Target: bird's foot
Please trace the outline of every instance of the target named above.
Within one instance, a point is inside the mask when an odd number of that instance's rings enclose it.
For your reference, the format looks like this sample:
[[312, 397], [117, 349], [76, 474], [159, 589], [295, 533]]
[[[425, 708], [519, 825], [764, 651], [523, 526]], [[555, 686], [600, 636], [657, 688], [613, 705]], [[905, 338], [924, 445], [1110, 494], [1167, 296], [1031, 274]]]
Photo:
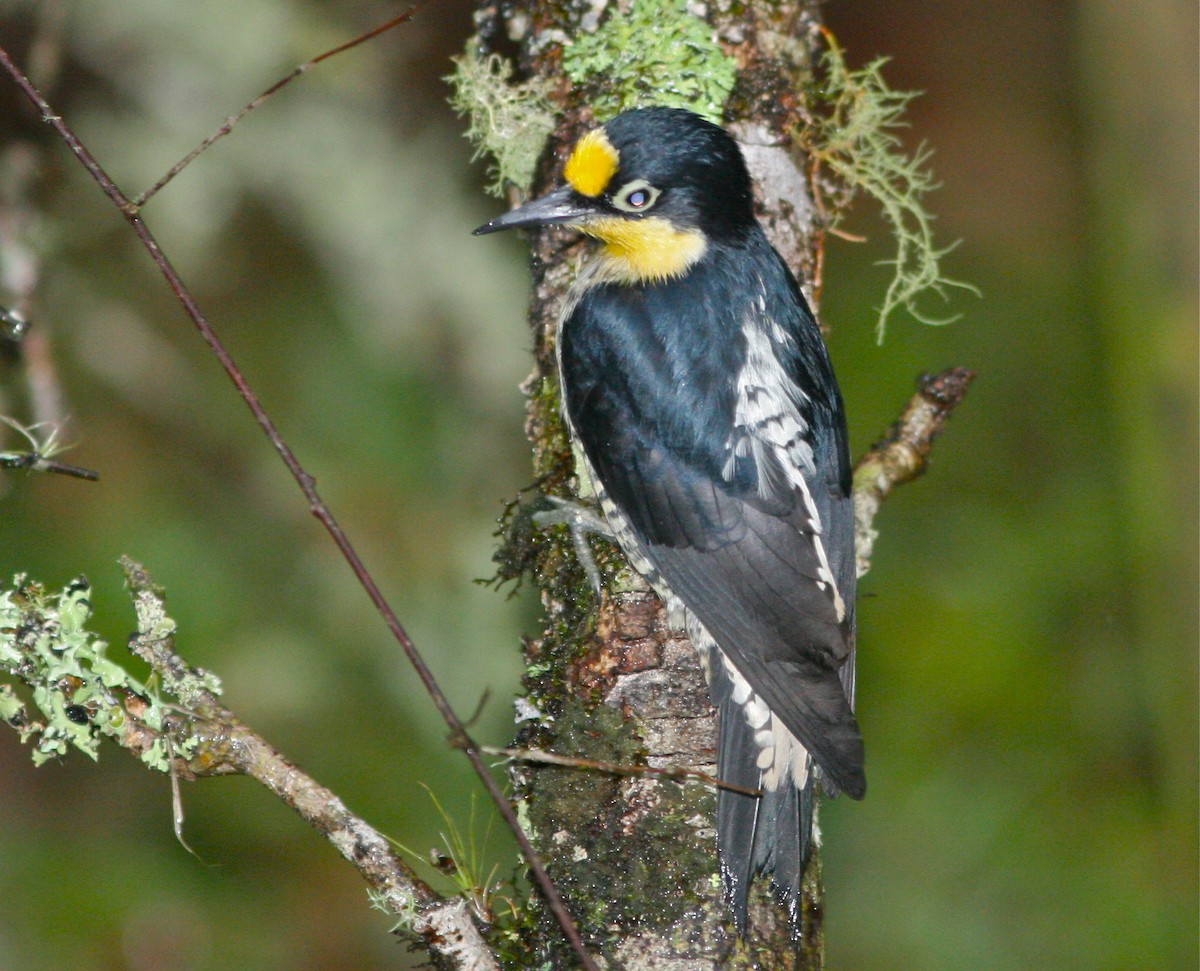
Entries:
[[588, 535], [598, 535], [614, 543], [614, 534], [600, 512], [594, 506], [554, 496], [545, 496], [556, 508], [534, 513], [532, 519], [535, 525], [542, 528], [559, 525], [567, 526], [578, 561], [586, 573], [598, 599], [602, 593], [601, 577], [587, 539]]

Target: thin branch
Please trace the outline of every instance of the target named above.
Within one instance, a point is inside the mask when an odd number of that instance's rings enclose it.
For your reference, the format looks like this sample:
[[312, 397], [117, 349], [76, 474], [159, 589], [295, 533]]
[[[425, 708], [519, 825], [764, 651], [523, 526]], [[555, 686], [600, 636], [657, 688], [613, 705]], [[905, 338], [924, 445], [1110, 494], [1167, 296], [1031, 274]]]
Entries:
[[50, 422], [41, 422], [31, 425], [24, 425], [0, 413], [0, 423], [8, 426], [28, 440], [30, 447], [27, 451], [0, 451], [0, 468], [23, 469], [28, 471], [57, 473], [96, 482], [100, 475], [95, 471], [55, 460], [54, 456], [68, 450], [71, 446], [59, 442], [60, 427]]
[[56, 461], [36, 452], [0, 452], [0, 468], [21, 469], [28, 471], [54, 473], [91, 481], [99, 481], [99, 473], [93, 470]]
[[137, 205], [126, 196], [16, 64], [6, 50], [0, 46], [0, 64], [64, 142], [130, 224], [181, 305], [234, 384], [253, 415], [306, 497], [313, 515], [322, 523], [410, 662], [448, 728], [451, 745], [462, 750], [514, 836], [536, 882], [569, 944], [578, 956], [585, 971], [599, 971], [586, 949], [565, 903], [520, 824], [514, 810], [483, 761], [478, 747], [469, 735], [433, 675], [355, 549], [316, 489], [315, 480], [302, 466], [288, 446], [247, 381], [141, 217]]
[[710, 774], [682, 767], [668, 766], [660, 767], [644, 765], [631, 765], [565, 756], [539, 749], [482, 746], [481, 750], [486, 754], [500, 756], [519, 761], [582, 769], [618, 775], [657, 775], [661, 777], [682, 780], [692, 779], [723, 789], [755, 797], [762, 796], [762, 789], [746, 787], [722, 780]]
[[130, 649], [157, 673], [165, 690], [177, 697], [198, 720], [193, 733], [204, 740], [197, 754], [178, 768], [191, 777], [244, 774], [261, 783], [323, 835], [361, 873], [380, 901], [393, 913], [405, 916], [433, 954], [454, 959], [454, 967], [479, 971], [498, 968], [487, 944], [471, 919], [466, 901], [460, 899], [444, 900], [414, 874], [392, 848], [388, 839], [347, 808], [337, 795], [311, 778], [239, 719], [203, 684], [205, 679], [175, 652], [173, 635], [159, 632], [156, 619], [165, 613], [160, 593], [142, 567], [126, 559], [123, 564], [138, 614], [139, 633], [130, 640]]
[[133, 203], [138, 208], [143, 206], [201, 154], [223, 137], [230, 134], [234, 126], [247, 115], [291, 82], [325, 60], [355, 47], [409, 21], [421, 8], [434, 0], [423, 0], [398, 16], [350, 41], [329, 50], [299, 65], [290, 73], [269, 87], [234, 115], [227, 118], [223, 124], [177, 163], [148, 190], [134, 198]]
[[877, 532], [873, 527], [873, 522], [881, 504], [897, 485], [913, 480], [925, 471], [934, 439], [943, 430], [953, 411], [961, 403], [976, 373], [965, 368], [953, 368], [936, 375], [925, 375], [919, 380], [918, 390], [883, 440], [875, 444], [858, 462], [854, 474], [854, 489], [858, 572], [860, 576], [868, 572]]

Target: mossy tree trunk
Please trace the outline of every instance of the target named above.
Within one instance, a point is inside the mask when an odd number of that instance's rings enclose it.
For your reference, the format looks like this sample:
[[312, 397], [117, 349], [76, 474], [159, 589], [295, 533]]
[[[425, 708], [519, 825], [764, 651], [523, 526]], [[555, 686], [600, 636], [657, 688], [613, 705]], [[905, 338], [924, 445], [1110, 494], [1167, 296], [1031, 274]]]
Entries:
[[[824, 966], [819, 854], [809, 863], [804, 940], [792, 941], [786, 913], [761, 885], [756, 889], [749, 938], [738, 942], [722, 899], [716, 863], [714, 791], [702, 782], [524, 764], [515, 772], [516, 790], [533, 838], [592, 951], [617, 969], [818, 969]], [[508, 553], [523, 542], [547, 612], [544, 633], [526, 644], [530, 709], [518, 743], [584, 759], [629, 765], [678, 766], [714, 771], [716, 726], [698, 661], [686, 635], [668, 628], [662, 605], [610, 546], [593, 542], [607, 587], [598, 602], [564, 533], [517, 531]], [[791, 137], [806, 121], [806, 101], [819, 34], [815, 3], [710, 4], [710, 27], [737, 67], [737, 77], [723, 122], [740, 140], [759, 190], [759, 214], [773, 242], [803, 279], [815, 264], [813, 209], [802, 156]], [[482, 52], [514, 56], [525, 75], [552, 79], [555, 105], [564, 115], [539, 163], [534, 193], [550, 187], [573, 140], [594, 122], [590, 107], [600, 91], [564, 80], [563, 42], [596, 29], [594, 5], [520, 0], [480, 8], [479, 23]], [[537, 364], [527, 383], [529, 432], [539, 486], [548, 495], [575, 496], [580, 484], [561, 420], [554, 347], [557, 320], [584, 244], [570, 231], [553, 229], [535, 234], [532, 243], [533, 294], [530, 315]], [[576, 962], [548, 917], [531, 930], [522, 959], [531, 967], [571, 968]], [[692, 16], [664, 3], [659, 29], [670, 32], [672, 18]]]

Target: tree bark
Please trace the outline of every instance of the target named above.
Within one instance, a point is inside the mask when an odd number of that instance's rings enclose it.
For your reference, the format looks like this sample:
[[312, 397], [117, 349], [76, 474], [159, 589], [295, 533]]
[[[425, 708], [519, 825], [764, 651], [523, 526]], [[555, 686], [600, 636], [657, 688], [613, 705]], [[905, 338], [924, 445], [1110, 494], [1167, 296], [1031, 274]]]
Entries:
[[[515, 789], [534, 839], [591, 949], [616, 969], [819, 969], [824, 965], [819, 851], [815, 849], [808, 869], [803, 940], [793, 941], [786, 913], [763, 882], [755, 887], [748, 938], [739, 942], [722, 897], [715, 838], [715, 792], [703, 783], [522, 763], [514, 772]], [[504, 555], [532, 564], [545, 609], [544, 633], [526, 644], [528, 712], [518, 743], [564, 755], [627, 765], [682, 766], [715, 773], [715, 716], [695, 653], [684, 633], [669, 629], [661, 602], [606, 543], [593, 542], [607, 584], [598, 602], [565, 536], [518, 530]], [[756, 184], [758, 212], [769, 236], [802, 280], [815, 265], [813, 210], [803, 160], [789, 136], [805, 123], [807, 86], [819, 40], [815, 3], [781, 2], [709, 8], [709, 22], [740, 71], [723, 122], [740, 141]], [[562, 423], [554, 351], [556, 324], [584, 242], [569, 230], [549, 229], [532, 237], [533, 294], [530, 312], [536, 364], [523, 390], [528, 394], [528, 428], [540, 488], [547, 494], [574, 497], [581, 488]], [[515, 40], [521, 70], [534, 77], [562, 78], [562, 39], [579, 36], [591, 6], [528, 0], [480, 10], [483, 49], [510, 53]], [[567, 150], [594, 119], [577, 91], [560, 82], [554, 96], [565, 117], [542, 157], [534, 193], [544, 192], [558, 176]], [[528, 938], [527, 966], [573, 967], [575, 962], [547, 918]]]

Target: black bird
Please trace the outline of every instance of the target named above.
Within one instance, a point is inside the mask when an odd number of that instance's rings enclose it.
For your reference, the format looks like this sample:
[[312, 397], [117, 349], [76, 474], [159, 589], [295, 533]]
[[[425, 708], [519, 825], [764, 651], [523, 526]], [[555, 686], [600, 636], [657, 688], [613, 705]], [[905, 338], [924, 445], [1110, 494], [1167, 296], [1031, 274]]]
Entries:
[[700, 656], [719, 717], [718, 776], [762, 796], [718, 790], [718, 846], [724, 887], [740, 933], [746, 932], [748, 887], [756, 876], [767, 873], [799, 932], [801, 883], [810, 845], [815, 781], [859, 799], [865, 794], [862, 740], [853, 710], [856, 565], [850, 465], [842, 398], [818, 327], [793, 275], [766, 238], [753, 213], [751, 182], [741, 151], [729, 133], [686, 110], [650, 108], [626, 112], [580, 138], [564, 168], [565, 185], [481, 227], [475, 233], [566, 223], [600, 242], [571, 290], [560, 326], [558, 352], [567, 421], [582, 450], [608, 525], [622, 549], [668, 605], [673, 624], [686, 629]]

